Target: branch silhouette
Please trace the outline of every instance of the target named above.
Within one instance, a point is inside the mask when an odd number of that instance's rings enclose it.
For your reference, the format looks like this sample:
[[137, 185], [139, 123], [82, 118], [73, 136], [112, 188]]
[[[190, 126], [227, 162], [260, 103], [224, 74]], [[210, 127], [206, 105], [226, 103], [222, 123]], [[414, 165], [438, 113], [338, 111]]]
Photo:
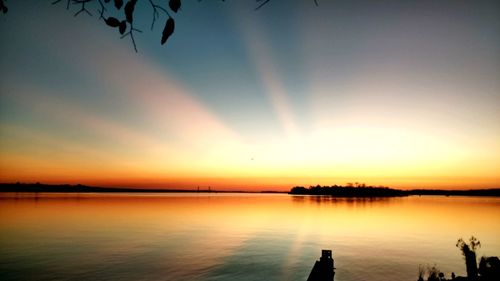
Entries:
[[[163, 46], [175, 31], [175, 20], [172, 14], [178, 14], [181, 8], [181, 4], [182, 0], [168, 0], [168, 8], [158, 4], [156, 0], [141, 1], [135, 0], [130, 0], [126, 1], [122, 0], [57, 0], [50, 2], [53, 6], [61, 3], [65, 4], [66, 10], [72, 10], [73, 7], [77, 7], [74, 18], [83, 14], [92, 17], [93, 15], [92, 11], [96, 11], [98, 15], [98, 20], [103, 20], [105, 24], [109, 27], [117, 29], [122, 38], [130, 37], [135, 52], [139, 51], [134, 37], [135, 32], [142, 33], [142, 31], [134, 27], [134, 16], [136, 5], [147, 5], [151, 7], [152, 11], [151, 30], [153, 30], [157, 21], [162, 17], [160, 11], [164, 13], [166, 18], [160, 42]], [[256, 10], [260, 9], [272, 0], [255, 0], [257, 4]], [[0, 10], [5, 15], [8, 11], [6, 4], [7, 0], [0, 0]], [[314, 4], [318, 7], [318, 0], [313, 0]], [[108, 13], [114, 15], [118, 17], [108, 15]], [[202, 0], [198, 0], [200, 3]], [[225, 0], [219, 0], [225, 2]]]
[[[270, 2], [272, 0], [256, 0], [257, 3], [260, 3], [256, 8], [255, 10], [258, 10]], [[317, 6], [319, 6], [318, 0], [313, 0], [314, 4]]]
[[8, 12], [8, 9], [5, 3], [6, 3], [6, 0], [0, 0], [0, 11], [2, 11], [4, 15], [5, 14]]

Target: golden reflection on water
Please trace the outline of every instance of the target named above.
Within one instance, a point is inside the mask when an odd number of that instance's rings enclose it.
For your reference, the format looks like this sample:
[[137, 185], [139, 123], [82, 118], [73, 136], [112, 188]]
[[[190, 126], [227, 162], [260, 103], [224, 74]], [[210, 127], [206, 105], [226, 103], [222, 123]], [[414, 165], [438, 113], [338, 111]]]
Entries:
[[[67, 268], [79, 269], [78, 262], [85, 263], [91, 268], [100, 262], [113, 264], [119, 260], [132, 259], [129, 266], [139, 263], [151, 274], [151, 262], [160, 275], [168, 278], [205, 280], [235, 278], [225, 267], [232, 264], [236, 267], [249, 263], [258, 267], [259, 263], [268, 262], [279, 268], [274, 280], [302, 280], [323, 248], [333, 249], [337, 270], [336, 280], [358, 280], [369, 275], [375, 280], [381, 280], [389, 273], [400, 278], [416, 278], [418, 264], [438, 264], [444, 272], [464, 273], [462, 258], [454, 245], [459, 237], [478, 236], [484, 246], [479, 255], [500, 255], [500, 198], [444, 197], [413, 197], [366, 199], [296, 196], [281, 194], [81, 194], [74, 195], [60, 194], [2, 194], [0, 198], [0, 224], [3, 259], [14, 265], [31, 256], [50, 259], [52, 254], [67, 255]], [[135, 257], [145, 258], [134, 262]], [[75, 247], [72, 253], [67, 247]]]

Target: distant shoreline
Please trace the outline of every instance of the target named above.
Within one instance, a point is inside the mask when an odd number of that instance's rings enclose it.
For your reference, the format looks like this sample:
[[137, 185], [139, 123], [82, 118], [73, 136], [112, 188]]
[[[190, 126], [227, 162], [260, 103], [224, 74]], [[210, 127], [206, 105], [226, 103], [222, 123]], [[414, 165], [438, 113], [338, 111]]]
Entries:
[[289, 192], [271, 191], [232, 191], [208, 189], [159, 189], [147, 188], [143, 189], [139, 188], [115, 187], [104, 187], [90, 186], [78, 184], [74, 185], [66, 184], [55, 185], [51, 184], [33, 183], [0, 183], [0, 192], [37, 193], [35, 192], [54, 193], [128, 193], [280, 193], [285, 194]]
[[66, 184], [58, 185], [35, 183], [0, 183], [0, 192], [19, 193], [117, 193], [245, 193], [254, 194], [258, 193], [271, 194], [285, 194], [296, 195], [319, 196], [348, 197], [402, 197], [415, 195], [422, 196], [429, 196], [433, 195], [444, 196], [481, 196], [500, 197], [500, 188], [469, 190], [452, 190], [430, 189], [421, 189], [403, 190], [384, 187], [345, 187], [341, 186], [331, 187], [309, 187], [311, 188], [295, 187], [288, 192], [284, 191], [224, 191], [208, 189], [155, 189], [149, 188], [145, 189], [117, 187], [101, 187], [81, 185], [82, 184], [72, 185]]

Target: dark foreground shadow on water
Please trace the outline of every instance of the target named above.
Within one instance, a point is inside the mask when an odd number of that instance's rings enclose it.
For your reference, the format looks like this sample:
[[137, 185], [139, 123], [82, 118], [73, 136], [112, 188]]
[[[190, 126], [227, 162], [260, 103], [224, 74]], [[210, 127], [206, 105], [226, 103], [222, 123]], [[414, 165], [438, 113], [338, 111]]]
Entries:
[[436, 265], [430, 267], [428, 265], [426, 269], [420, 265], [419, 268], [417, 281], [446, 281], [450, 280], [457, 281], [496, 281], [500, 280], [500, 261], [498, 257], [488, 257], [484, 256], [480, 258], [479, 268], [477, 265], [476, 251], [481, 247], [481, 243], [472, 235], [468, 242], [464, 241], [462, 238], [458, 239], [456, 245], [461, 251], [465, 261], [467, 276], [456, 276], [453, 271], [450, 275], [450, 279], [446, 278], [445, 273], [440, 271]]
[[[467, 242], [460, 238], [456, 245], [461, 251], [465, 261], [467, 276], [456, 276], [453, 272], [449, 275], [450, 279], [446, 278], [444, 273], [439, 270], [436, 265], [426, 268], [419, 266], [418, 278], [417, 281], [500, 281], [500, 260], [497, 256], [488, 257], [484, 256], [480, 258], [479, 267], [477, 265], [476, 250], [481, 247], [481, 243], [473, 235]], [[331, 250], [322, 250], [322, 254], [319, 260], [315, 262], [309, 275], [307, 281], [334, 281], [335, 271], [334, 262]]]

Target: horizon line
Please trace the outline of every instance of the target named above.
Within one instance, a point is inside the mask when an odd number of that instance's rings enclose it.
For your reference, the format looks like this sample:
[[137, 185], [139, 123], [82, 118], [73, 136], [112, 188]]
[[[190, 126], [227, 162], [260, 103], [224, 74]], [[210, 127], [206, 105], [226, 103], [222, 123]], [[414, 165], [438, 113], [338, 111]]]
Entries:
[[[104, 186], [80, 184], [60, 183], [56, 184], [37, 182], [32, 183], [28, 182], [17, 182], [13, 183], [4, 182], [0, 182], [0, 187], [9, 186], [38, 186], [55, 187], [59, 188], [64, 187], [76, 187], [101, 189], [96, 191], [105, 190], [111, 192], [125, 192], [129, 191], [138, 193], [142, 192], [146, 193], [163, 192], [208, 193], [289, 193], [293, 187], [303, 186], [304, 187], [314, 187], [318, 185], [310, 185], [306, 186], [302, 185], [291, 186], [289, 190], [274, 190], [270, 189], [262, 190], [234, 189], [236, 190], [218, 189], [208, 186], [205, 190], [198, 187], [189, 189], [185, 188], [165, 188], [143, 187], [119, 186]], [[412, 188], [404, 189], [378, 185], [378, 186], [365, 185], [368, 188], [387, 188], [400, 191], [431, 191], [454, 192], [479, 191], [492, 190], [500, 190], [500, 187], [482, 188], [445, 189], [439, 188]], [[358, 188], [361, 185], [355, 186], [341, 185], [335, 184], [333, 185], [320, 185], [318, 186], [325, 187], [332, 186]], [[4, 191], [0, 189], [0, 193]]]

